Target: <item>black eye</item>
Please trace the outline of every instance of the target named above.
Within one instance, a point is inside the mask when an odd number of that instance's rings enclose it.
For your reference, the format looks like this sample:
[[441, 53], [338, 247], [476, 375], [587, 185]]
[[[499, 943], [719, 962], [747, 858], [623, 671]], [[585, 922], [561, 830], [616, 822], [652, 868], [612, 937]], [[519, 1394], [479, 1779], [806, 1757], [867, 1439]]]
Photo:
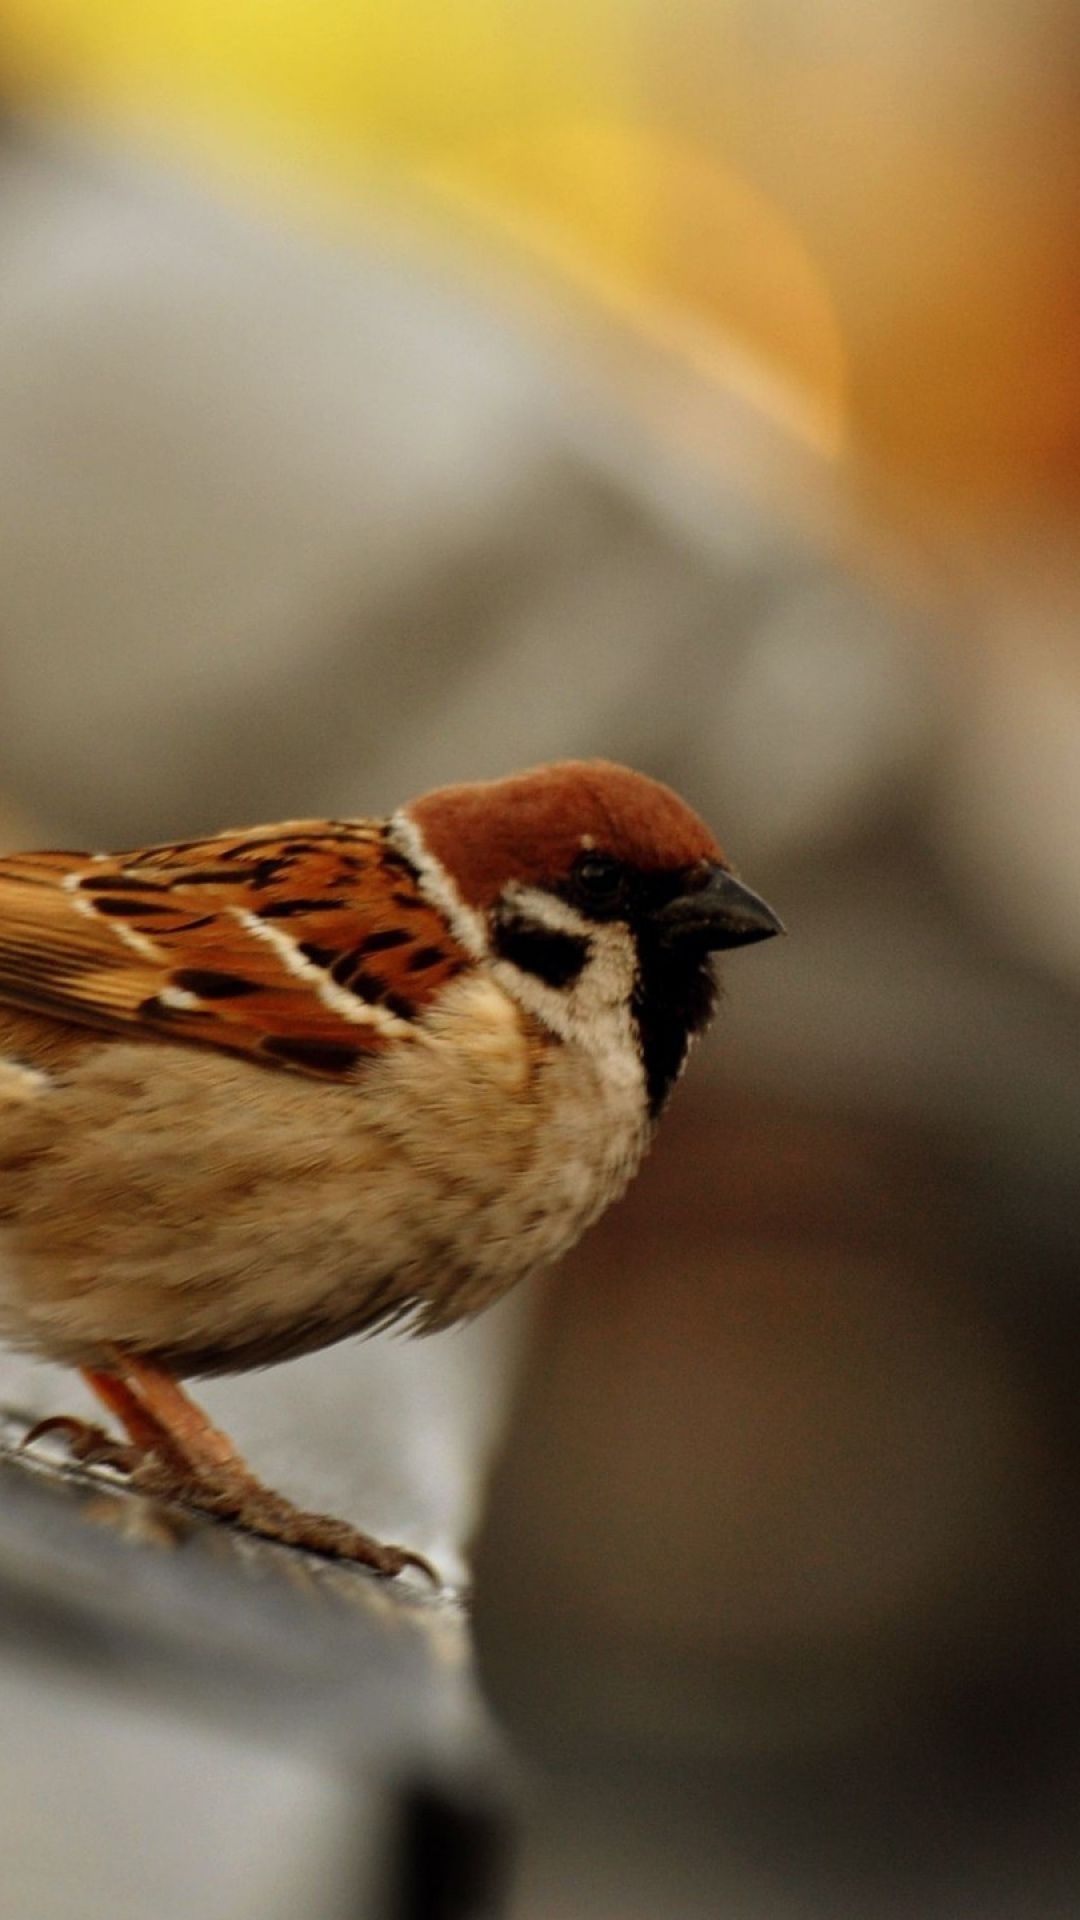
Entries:
[[586, 912], [596, 916], [617, 917], [629, 903], [630, 891], [629, 876], [620, 862], [612, 857], [601, 853], [587, 852], [575, 859], [571, 874], [571, 892], [573, 900]]

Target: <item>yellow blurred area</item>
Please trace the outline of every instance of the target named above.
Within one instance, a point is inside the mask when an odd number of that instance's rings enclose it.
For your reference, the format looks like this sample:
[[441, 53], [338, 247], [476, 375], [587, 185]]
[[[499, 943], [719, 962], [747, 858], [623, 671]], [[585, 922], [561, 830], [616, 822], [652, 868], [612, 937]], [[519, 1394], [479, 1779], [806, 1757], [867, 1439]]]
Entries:
[[417, 0], [405, 7], [351, 0], [9, 0], [0, 47], [15, 100], [91, 124], [235, 183], [305, 220], [370, 221], [381, 208], [470, 247], [472, 268], [533, 266], [536, 289], [575, 290], [709, 379], [731, 381], [733, 347], [764, 372], [763, 398], [829, 453], [854, 444], [907, 486], [932, 520], [935, 499], [987, 515], [1025, 510], [1026, 496], [1072, 489], [1080, 427], [1080, 356], [1075, 325], [1074, 176], [1065, 160], [1074, 113], [1067, 12], [1054, 0], [988, 0], [957, 11], [915, 0], [884, 10], [873, 0], [680, 0], [673, 6], [614, 0]]
[[713, 338], [746, 350], [801, 397], [790, 418], [827, 450], [837, 451], [842, 421], [843, 355], [828, 290], [797, 230], [772, 203], [704, 145], [648, 124], [639, 19], [615, 0], [509, 8], [492, 0], [389, 8], [364, 0], [190, 0], [171, 5], [140, 0], [11, 0], [5, 30], [6, 69], [18, 95], [85, 117], [272, 193], [326, 217], [326, 194], [370, 212], [373, 192], [419, 193], [475, 236], [497, 236], [691, 361], [708, 377]]
[[550, 265], [688, 360], [704, 377], [731, 377], [731, 355], [716, 352], [721, 341], [745, 350], [799, 394], [801, 407], [783, 406], [777, 393], [758, 395], [825, 451], [835, 456], [843, 442], [845, 375], [843, 347], [827, 286], [793, 225], [741, 176], [689, 145], [632, 127], [586, 120], [538, 127], [530, 140], [510, 137], [435, 161], [427, 182], [482, 216], [495, 217], [527, 246], [532, 258]]
[[162, 113], [182, 122], [217, 122], [219, 132], [255, 127], [282, 143], [333, 152], [345, 140], [356, 153], [413, 154], [483, 133], [507, 115], [568, 107], [591, 92], [588, 77], [595, 60], [619, 30], [615, 7], [527, 9], [512, 31], [506, 11], [489, 0], [464, 0], [450, 9], [426, 0], [405, 8], [388, 8], [366, 0], [223, 0], [218, 6], [207, 0], [41, 0], [17, 0], [8, 10], [8, 39], [16, 71], [27, 81], [124, 118]]

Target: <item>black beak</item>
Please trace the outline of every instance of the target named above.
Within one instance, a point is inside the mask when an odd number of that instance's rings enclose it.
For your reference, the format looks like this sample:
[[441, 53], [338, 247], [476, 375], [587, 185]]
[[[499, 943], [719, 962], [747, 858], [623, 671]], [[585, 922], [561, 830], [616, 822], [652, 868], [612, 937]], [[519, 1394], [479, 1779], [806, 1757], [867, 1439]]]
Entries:
[[781, 920], [761, 898], [722, 866], [702, 866], [700, 884], [693, 885], [666, 904], [657, 914], [657, 923], [664, 938], [671, 942], [696, 944], [705, 951], [718, 951], [759, 942], [786, 931]]

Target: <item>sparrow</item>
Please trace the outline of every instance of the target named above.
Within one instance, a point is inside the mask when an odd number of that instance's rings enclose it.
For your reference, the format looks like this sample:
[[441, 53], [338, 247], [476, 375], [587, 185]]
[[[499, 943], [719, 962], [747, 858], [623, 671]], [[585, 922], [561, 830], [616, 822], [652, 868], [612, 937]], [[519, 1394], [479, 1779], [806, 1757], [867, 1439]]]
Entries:
[[78, 1458], [111, 1462], [141, 1487], [266, 1535], [393, 1574], [426, 1561], [328, 1516], [303, 1512], [261, 1483], [180, 1382], [264, 1367], [400, 1321], [425, 1334], [467, 1318], [563, 1254], [622, 1191], [642, 1160], [670, 1091], [717, 1001], [713, 955], [783, 931], [774, 912], [736, 876], [706, 825], [669, 787], [602, 760], [553, 764], [501, 779], [439, 788], [383, 819], [291, 821], [123, 853], [34, 852], [0, 858], [0, 1339], [79, 1370], [127, 1437], [58, 1415], [33, 1431], [61, 1431]]

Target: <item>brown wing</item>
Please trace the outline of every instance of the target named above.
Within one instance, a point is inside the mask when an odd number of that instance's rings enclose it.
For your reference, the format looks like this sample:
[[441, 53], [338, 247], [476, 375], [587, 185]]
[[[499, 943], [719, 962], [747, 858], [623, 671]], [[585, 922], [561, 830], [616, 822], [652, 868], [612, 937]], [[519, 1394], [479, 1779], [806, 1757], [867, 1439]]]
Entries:
[[47, 852], [0, 858], [0, 1002], [98, 1027], [167, 1033], [172, 1038], [214, 1045], [324, 1077], [342, 1078], [395, 1037], [404, 1036], [427, 1002], [466, 962], [440, 914], [419, 895], [413, 868], [388, 843], [380, 823], [293, 823], [113, 856]]

